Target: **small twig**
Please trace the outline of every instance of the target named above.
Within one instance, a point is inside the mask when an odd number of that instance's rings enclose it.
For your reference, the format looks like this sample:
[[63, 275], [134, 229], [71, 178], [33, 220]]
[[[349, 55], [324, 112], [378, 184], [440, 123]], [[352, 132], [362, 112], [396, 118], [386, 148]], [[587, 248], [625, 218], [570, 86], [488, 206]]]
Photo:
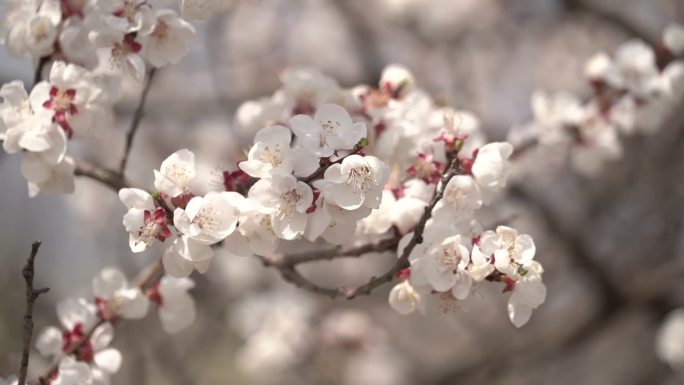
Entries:
[[132, 185], [124, 176], [113, 170], [107, 169], [81, 159], [75, 159], [76, 168], [74, 174], [77, 176], [81, 176], [89, 178], [101, 183], [113, 189], [115, 192], [123, 188], [132, 187]]
[[40, 295], [48, 292], [49, 288], [34, 289], [33, 285], [35, 270], [34, 262], [41, 245], [41, 241], [37, 241], [32, 244], [31, 253], [23, 269], [22, 274], [26, 284], [26, 312], [23, 321], [23, 346], [18, 385], [25, 385], [28, 368], [31, 342], [33, 331], [33, 305]]
[[385, 239], [360, 246], [350, 247], [338, 246], [334, 248], [326, 250], [315, 250], [307, 252], [285, 255], [275, 255], [267, 257], [260, 257], [265, 265], [278, 268], [291, 267], [299, 264], [325, 260], [330, 260], [345, 257], [358, 257], [365, 254], [373, 252], [382, 252], [394, 249], [397, 245], [400, 238], [396, 236], [391, 238]]
[[156, 71], [153, 67], [148, 73], [147, 79], [143, 89], [139, 103], [135, 112], [129, 129], [127, 133], [123, 155], [117, 171], [122, 177], [124, 174], [131, 150], [134, 138], [141, 122], [144, 112], [147, 99]]

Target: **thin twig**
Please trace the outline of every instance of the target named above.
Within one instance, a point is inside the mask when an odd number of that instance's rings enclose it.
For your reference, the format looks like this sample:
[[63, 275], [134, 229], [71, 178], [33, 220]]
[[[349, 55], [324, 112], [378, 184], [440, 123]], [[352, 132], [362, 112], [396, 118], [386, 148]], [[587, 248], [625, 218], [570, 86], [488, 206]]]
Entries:
[[145, 107], [147, 99], [156, 71], [153, 67], [148, 73], [147, 79], [145, 83], [139, 103], [135, 112], [129, 129], [126, 136], [126, 140], [123, 155], [118, 168], [118, 172], [120, 175], [124, 175], [125, 170], [129, 157], [134, 139], [144, 114]]
[[77, 176], [81, 176], [89, 178], [101, 183], [109, 187], [115, 191], [128, 187], [132, 187], [132, 184], [124, 176], [117, 172], [109, 169], [104, 168], [84, 160], [80, 159], [75, 159], [75, 164], [76, 166], [74, 174]]
[[33, 331], [33, 305], [40, 295], [48, 292], [49, 288], [34, 289], [33, 285], [35, 270], [34, 262], [41, 245], [41, 241], [37, 241], [32, 244], [31, 253], [23, 269], [22, 274], [26, 284], [26, 312], [23, 321], [23, 346], [18, 385], [25, 385], [28, 368], [31, 342]]
[[395, 237], [385, 239], [360, 246], [350, 247], [338, 246], [334, 248], [326, 250], [315, 250], [307, 252], [285, 255], [281, 255], [277, 254], [269, 257], [260, 257], [265, 265], [278, 268], [287, 267], [291, 267], [299, 264], [324, 260], [330, 260], [345, 257], [358, 257], [365, 254], [373, 252], [383, 252], [396, 248], [400, 237]]

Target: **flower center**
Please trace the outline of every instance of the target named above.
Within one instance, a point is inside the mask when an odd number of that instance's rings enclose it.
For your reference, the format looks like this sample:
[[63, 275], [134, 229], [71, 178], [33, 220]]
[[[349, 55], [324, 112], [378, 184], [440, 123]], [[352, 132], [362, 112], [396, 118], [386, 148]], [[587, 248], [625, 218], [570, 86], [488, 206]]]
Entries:
[[38, 41], [42, 41], [48, 38], [48, 28], [49, 27], [47, 22], [45, 19], [41, 19], [39, 23], [35, 25], [33, 29], [32, 30], [32, 34], [35, 40]]
[[272, 150], [270, 146], [266, 145], [262, 153], [260, 158], [263, 162], [271, 164], [273, 167], [277, 167], [282, 164], [282, 160], [280, 156], [280, 146], [275, 144], [275, 148]]
[[217, 219], [221, 217], [223, 212], [209, 207], [202, 207], [199, 211], [195, 217], [192, 222], [202, 229], [205, 232], [214, 232], [218, 228], [220, 223]]
[[351, 169], [349, 175], [347, 183], [351, 185], [354, 192], [367, 192], [374, 181], [374, 178], [371, 172], [370, 167], [366, 166]]
[[280, 195], [280, 199], [281, 203], [278, 207], [278, 214], [286, 217], [291, 216], [296, 210], [296, 206], [300, 199], [300, 195], [294, 189]]
[[167, 24], [161, 21], [158, 21], [151, 35], [158, 40], [166, 40], [169, 34], [169, 28]]
[[137, 42], [131, 34], [125, 36], [123, 41], [114, 45], [111, 52], [110, 64], [116, 68], [121, 68], [127, 56], [132, 53], [139, 53], [143, 47]]
[[438, 270], [440, 273], [444, 273], [448, 272], [454, 274], [457, 272], [459, 263], [460, 263], [462, 258], [459, 251], [458, 251], [457, 247], [442, 247], [439, 256], [439, 263]]

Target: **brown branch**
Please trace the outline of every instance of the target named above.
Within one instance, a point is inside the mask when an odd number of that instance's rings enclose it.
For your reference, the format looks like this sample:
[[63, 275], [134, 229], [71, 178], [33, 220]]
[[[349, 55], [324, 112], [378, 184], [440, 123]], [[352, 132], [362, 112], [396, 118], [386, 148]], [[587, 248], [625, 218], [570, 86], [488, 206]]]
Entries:
[[278, 268], [292, 267], [299, 264], [323, 260], [331, 260], [343, 257], [358, 257], [371, 252], [383, 252], [396, 248], [400, 237], [392, 237], [360, 246], [350, 247], [338, 246], [334, 248], [326, 250], [316, 250], [294, 254], [284, 255], [277, 254], [269, 257], [259, 257], [263, 262], [267, 266]]
[[115, 191], [125, 188], [134, 186], [123, 175], [113, 170], [104, 168], [87, 161], [80, 159], [75, 159], [75, 166], [76, 166], [74, 174], [77, 176], [81, 176], [89, 178], [101, 183], [109, 187]]
[[37, 241], [32, 244], [31, 253], [23, 269], [22, 274], [26, 284], [26, 312], [23, 321], [23, 346], [20, 370], [19, 375], [18, 385], [25, 385], [28, 368], [31, 342], [33, 331], [33, 305], [40, 295], [48, 292], [49, 288], [34, 289], [33, 285], [35, 270], [34, 262], [41, 245], [41, 241]]
[[369, 252], [392, 250], [398, 243], [400, 238], [396, 237], [350, 249], [338, 247], [329, 250], [318, 252], [310, 252], [281, 256], [269, 257], [260, 257], [267, 266], [272, 266], [278, 269], [285, 280], [292, 283], [296, 286], [312, 292], [325, 295], [334, 298], [341, 296], [347, 299], [352, 299], [360, 295], [368, 295], [376, 288], [392, 280], [396, 273], [410, 266], [409, 257], [416, 245], [423, 243], [423, 235], [427, 221], [431, 218], [433, 208], [442, 197], [447, 184], [458, 172], [458, 162], [453, 156], [450, 160], [445, 172], [442, 176], [439, 187], [432, 199], [425, 207], [422, 215], [414, 230], [413, 235], [395, 264], [383, 274], [377, 277], [373, 276], [364, 284], [353, 287], [327, 288], [317, 285], [301, 275], [295, 268], [297, 264], [321, 260], [329, 260], [341, 257], [359, 256]]
[[123, 176], [129, 157], [135, 135], [136, 134], [142, 119], [147, 99], [156, 71], [154, 68], [149, 71], [142, 93], [139, 103], [133, 117], [131, 124], [127, 133], [123, 155], [118, 168], [118, 173]]

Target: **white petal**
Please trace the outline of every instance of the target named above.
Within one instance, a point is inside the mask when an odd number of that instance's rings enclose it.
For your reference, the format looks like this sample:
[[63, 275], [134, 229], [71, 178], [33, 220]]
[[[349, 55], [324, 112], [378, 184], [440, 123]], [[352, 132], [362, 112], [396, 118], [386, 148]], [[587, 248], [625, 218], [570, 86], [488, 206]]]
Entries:
[[97, 352], [94, 357], [94, 360], [98, 367], [111, 374], [116, 373], [119, 369], [121, 365], [122, 361], [122, 357], [120, 352], [115, 349], [111, 348], [101, 351]]

